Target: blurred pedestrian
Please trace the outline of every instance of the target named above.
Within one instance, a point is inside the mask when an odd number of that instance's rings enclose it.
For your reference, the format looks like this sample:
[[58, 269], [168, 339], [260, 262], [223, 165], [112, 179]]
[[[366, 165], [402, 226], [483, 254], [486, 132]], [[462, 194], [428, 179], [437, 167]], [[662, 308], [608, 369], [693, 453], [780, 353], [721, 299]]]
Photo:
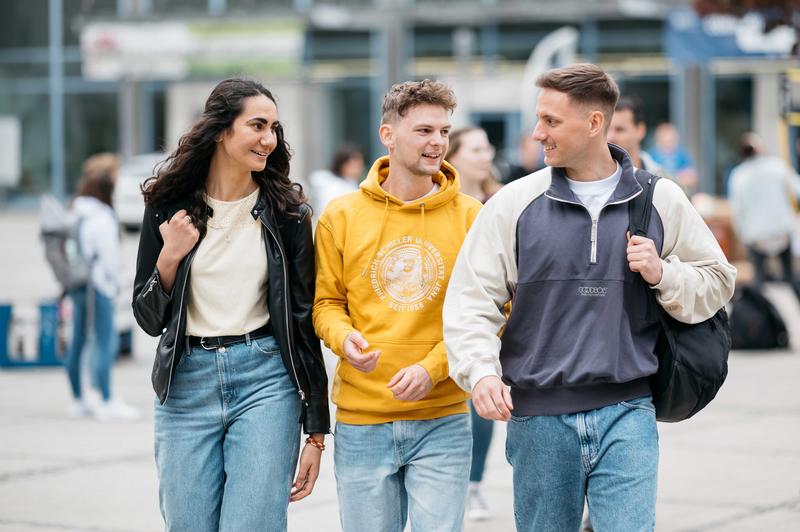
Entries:
[[666, 172], [674, 178], [687, 194], [695, 193], [699, 184], [697, 171], [687, 149], [681, 145], [678, 130], [672, 123], [667, 122], [657, 125], [654, 134], [653, 145], [649, 152], [655, 162], [666, 170]]
[[314, 212], [319, 215], [331, 200], [335, 198], [356, 190], [364, 171], [364, 158], [362, 153], [357, 147], [350, 145], [343, 145], [338, 148], [334, 154], [329, 169], [318, 170], [312, 173], [309, 179], [311, 187], [311, 196]]
[[641, 101], [634, 96], [620, 98], [615, 108], [608, 131], [608, 142], [616, 144], [627, 151], [634, 166], [646, 170], [656, 176], [674, 178], [654, 160], [650, 154], [642, 149], [641, 144], [646, 135], [647, 130]]
[[[287, 503], [307, 497], [317, 479], [325, 434], [329, 432], [326, 373], [310, 317], [314, 288], [314, 257], [309, 210], [300, 186], [288, 180], [290, 153], [273, 95], [258, 82], [230, 78], [219, 83], [206, 101], [204, 112], [155, 176], [142, 185], [146, 203], [134, 285], [133, 304], [135, 319], [148, 334], [160, 337], [152, 377], [157, 399], [155, 406], [155, 452], [159, 478], [160, 508], [168, 530], [287, 530]], [[301, 422], [308, 437], [303, 448], [296, 478], [291, 482], [298, 460]]]
[[[492, 163], [495, 153], [494, 147], [490, 144], [486, 132], [477, 126], [468, 126], [451, 132], [448, 151], [445, 159], [457, 170], [461, 185], [461, 191], [484, 203], [502, 186], [494, 179]], [[483, 478], [488, 453], [493, 435], [494, 421], [482, 418], [476, 412], [470, 401], [470, 408], [472, 427], [472, 458], [466, 504], [466, 517], [471, 520], [480, 521], [490, 519], [491, 511], [480, 489]]]
[[445, 159], [457, 169], [459, 175], [461, 192], [471, 196], [484, 203], [502, 186], [495, 178], [495, 171], [493, 165], [495, 149], [489, 142], [486, 132], [477, 126], [467, 126], [450, 132], [449, 147]]
[[[71, 387], [73, 401], [70, 407], [70, 415], [77, 417], [94, 414], [100, 420], [129, 420], [138, 418], [137, 411], [112, 394], [111, 370], [119, 350], [119, 336], [114, 323], [115, 300], [121, 284], [120, 273], [120, 241], [119, 226], [111, 203], [119, 164], [117, 156], [109, 153], [100, 153], [89, 158], [84, 162], [82, 175], [71, 209], [77, 221], [77, 243], [79, 252], [89, 265], [89, 278], [87, 284], [69, 289], [68, 294], [72, 303], [73, 332], [71, 346], [65, 363]], [[81, 361], [85, 346], [90, 339], [92, 348], [89, 360], [92, 383], [100, 393], [100, 402], [90, 400], [84, 392], [81, 380]]]
[[509, 166], [508, 171], [502, 180], [506, 184], [533, 173], [544, 166], [542, 149], [541, 145], [532, 138], [532, 131], [527, 131], [519, 137], [517, 154], [518, 158], [518, 164], [513, 164]]
[[760, 288], [767, 278], [766, 261], [769, 257], [779, 257], [782, 268], [782, 279], [791, 285], [796, 294], [800, 297], [800, 289], [793, 273], [791, 240], [795, 227], [795, 206], [800, 192], [800, 183], [797, 175], [785, 161], [778, 157], [768, 155], [760, 137], [749, 131], [740, 138], [739, 151], [742, 162], [732, 170], [729, 183], [729, 200], [731, 205], [733, 226], [746, 248], [754, 268], [753, 285]]

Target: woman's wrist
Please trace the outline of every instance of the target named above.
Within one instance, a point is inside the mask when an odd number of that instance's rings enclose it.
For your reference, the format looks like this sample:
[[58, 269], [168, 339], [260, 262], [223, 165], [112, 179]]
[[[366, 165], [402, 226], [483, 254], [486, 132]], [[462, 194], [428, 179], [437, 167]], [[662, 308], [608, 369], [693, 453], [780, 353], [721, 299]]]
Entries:
[[315, 447], [321, 451], [325, 450], [324, 438], [324, 434], [320, 433], [313, 433], [307, 437], [305, 441], [306, 445], [311, 445]]

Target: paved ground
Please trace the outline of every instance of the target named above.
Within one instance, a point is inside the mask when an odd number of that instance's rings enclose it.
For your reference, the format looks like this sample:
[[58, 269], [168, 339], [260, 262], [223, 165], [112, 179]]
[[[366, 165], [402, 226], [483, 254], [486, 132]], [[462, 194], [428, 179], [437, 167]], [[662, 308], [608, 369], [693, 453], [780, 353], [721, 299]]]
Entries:
[[[140, 408], [144, 417], [136, 423], [102, 423], [92, 420], [69, 420], [65, 415], [68, 390], [65, 376], [57, 369], [0, 371], [0, 531], [156, 531], [162, 527], [157, 505], [157, 483], [152, 455], [152, 393], [148, 384], [153, 340], [141, 334], [136, 334], [134, 358], [120, 362], [114, 373], [115, 388], [126, 400]], [[800, 379], [800, 351], [731, 354], [729, 380], [713, 404], [694, 419], [676, 425], [660, 425], [661, 449], [657, 531], [779, 531], [800, 529], [800, 455], [800, 399], [797, 384]], [[0, 212], [0, 298], [25, 307], [55, 292], [55, 284], [42, 264], [32, 216]], [[511, 472], [503, 454], [504, 426], [498, 424], [485, 479], [485, 491], [495, 515], [491, 522], [466, 524], [465, 531], [513, 531], [511, 504]], [[322, 475], [311, 498], [290, 507], [290, 531], [339, 531], [331, 452], [326, 450]], [[769, 294], [788, 318], [795, 347], [800, 345], [800, 309], [788, 291], [772, 286]], [[136, 240], [127, 237], [124, 251], [132, 268]]]

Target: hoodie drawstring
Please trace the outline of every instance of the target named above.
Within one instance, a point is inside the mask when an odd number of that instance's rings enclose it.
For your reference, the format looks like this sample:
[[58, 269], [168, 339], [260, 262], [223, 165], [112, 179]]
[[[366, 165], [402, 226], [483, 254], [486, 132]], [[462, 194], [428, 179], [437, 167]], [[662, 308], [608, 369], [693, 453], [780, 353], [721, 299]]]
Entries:
[[381, 241], [382, 233], [384, 229], [388, 218], [389, 198], [388, 196], [384, 196], [385, 204], [380, 227], [379, 232], [374, 245], [363, 268], [361, 272], [361, 277], [365, 277], [370, 263], [375, 255], [377, 251]]
[[420, 203], [421, 215], [422, 231], [421, 238], [419, 247], [420, 255], [420, 274], [419, 283], [420, 287], [424, 286], [424, 269], [425, 265], [424, 246], [426, 239], [425, 214], [425, 203]]

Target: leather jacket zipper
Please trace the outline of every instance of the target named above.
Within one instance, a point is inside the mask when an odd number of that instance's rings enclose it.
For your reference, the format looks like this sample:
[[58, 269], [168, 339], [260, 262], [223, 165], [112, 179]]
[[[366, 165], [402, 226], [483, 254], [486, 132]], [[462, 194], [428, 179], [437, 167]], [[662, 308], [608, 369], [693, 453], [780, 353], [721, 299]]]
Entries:
[[164, 405], [167, 402], [169, 395], [175, 363], [175, 356], [178, 344], [179, 344], [178, 333], [180, 328], [181, 316], [184, 309], [184, 301], [186, 290], [186, 284], [188, 280], [190, 267], [196, 252], [197, 251], [193, 249], [187, 260], [186, 269], [186, 274], [184, 278], [181, 290], [181, 294], [177, 325], [178, 329], [176, 330], [175, 339], [172, 352], [172, 363], [170, 367], [169, 377], [167, 387], [166, 396], [165, 394]]
[[284, 303], [286, 332], [287, 344], [289, 352], [289, 357], [292, 370], [301, 400], [308, 407], [305, 393], [300, 384], [295, 365], [292, 349], [291, 334], [290, 335], [289, 325], [291, 322], [291, 316], [289, 315], [288, 300], [289, 296], [288, 275], [286, 264], [286, 258], [281, 247], [280, 242], [269, 226], [259, 216], [259, 220], [267, 231], [272, 237], [276, 244], [278, 251], [282, 258], [283, 279], [284, 287]]

